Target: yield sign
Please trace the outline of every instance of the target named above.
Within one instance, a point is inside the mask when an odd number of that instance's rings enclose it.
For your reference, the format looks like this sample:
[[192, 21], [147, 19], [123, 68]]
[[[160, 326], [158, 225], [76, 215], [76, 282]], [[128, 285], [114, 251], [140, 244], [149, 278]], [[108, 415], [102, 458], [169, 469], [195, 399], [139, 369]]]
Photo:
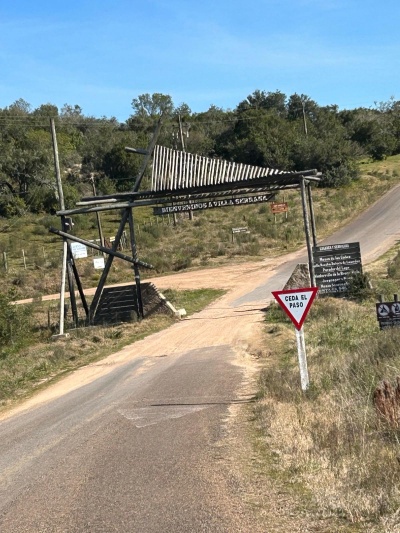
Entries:
[[308, 288], [293, 289], [277, 291], [272, 291], [272, 294], [289, 317], [297, 329], [300, 330], [308, 313], [314, 299], [318, 290], [317, 286]]

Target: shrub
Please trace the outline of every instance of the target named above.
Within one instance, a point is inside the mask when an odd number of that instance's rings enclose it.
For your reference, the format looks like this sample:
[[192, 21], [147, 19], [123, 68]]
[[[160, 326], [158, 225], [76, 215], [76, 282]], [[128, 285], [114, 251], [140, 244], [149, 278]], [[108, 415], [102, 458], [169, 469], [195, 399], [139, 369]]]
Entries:
[[12, 305], [12, 301], [15, 296], [15, 292], [11, 291], [8, 294], [0, 293], [0, 356], [5, 357], [10, 350], [10, 348], [15, 349], [21, 346], [26, 342], [30, 335], [31, 323], [30, 325], [31, 312], [31, 308], [27, 306]]
[[354, 272], [350, 277], [348, 283], [348, 293], [349, 297], [355, 300], [360, 301], [365, 300], [371, 298], [374, 294], [371, 283], [369, 273], [362, 273]]
[[389, 277], [393, 279], [399, 279], [400, 277], [400, 253], [399, 251], [392, 261], [388, 264], [387, 271]]

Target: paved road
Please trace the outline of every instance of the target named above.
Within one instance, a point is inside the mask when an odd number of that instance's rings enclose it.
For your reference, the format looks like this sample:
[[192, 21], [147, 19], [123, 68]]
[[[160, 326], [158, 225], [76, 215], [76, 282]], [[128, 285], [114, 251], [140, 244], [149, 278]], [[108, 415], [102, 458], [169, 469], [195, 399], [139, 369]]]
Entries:
[[[239, 482], [230, 463], [230, 433], [236, 408], [252, 400], [254, 363], [248, 354], [249, 345], [259, 331], [263, 316], [262, 309], [270, 298], [270, 290], [281, 289], [297, 262], [305, 261], [304, 251], [279, 260], [264, 262], [245, 276], [238, 276], [235, 288], [207, 309], [172, 327], [124, 349], [103, 361], [80, 370], [0, 422], [0, 532], [30, 532], [146, 532], [266, 532], [265, 525], [245, 502]], [[364, 263], [394, 243], [400, 230], [397, 205], [400, 200], [400, 188], [396, 188], [349, 227], [331, 237], [327, 243], [360, 241]]]

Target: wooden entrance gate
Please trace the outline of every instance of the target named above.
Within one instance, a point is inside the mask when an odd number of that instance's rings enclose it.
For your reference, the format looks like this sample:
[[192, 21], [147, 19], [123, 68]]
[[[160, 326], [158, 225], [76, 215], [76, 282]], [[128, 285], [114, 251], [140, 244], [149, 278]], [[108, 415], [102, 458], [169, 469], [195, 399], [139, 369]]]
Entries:
[[[298, 172], [286, 172], [281, 170], [245, 165], [197, 155], [160, 146], [156, 144], [161, 125], [159, 121], [150, 144], [146, 150], [127, 147], [127, 151], [143, 155], [144, 159], [132, 191], [103, 196], [83, 197], [75, 209], [63, 210], [56, 212], [61, 218], [61, 230], [50, 228], [51, 232], [60, 236], [67, 244], [66, 267], [62, 271], [68, 273], [72, 312], [76, 325], [78, 321], [74, 287], [75, 279], [88, 323], [94, 323], [98, 312], [98, 307], [114, 258], [118, 257], [132, 264], [136, 286], [135, 297], [135, 308], [139, 317], [144, 318], [144, 311], [140, 280], [140, 268], [153, 268], [149, 264], [139, 261], [135, 236], [134, 207], [153, 206], [155, 215], [161, 214], [235, 205], [242, 205], [273, 200], [278, 192], [293, 189], [300, 190], [301, 194], [305, 232], [312, 286], [315, 284], [312, 254], [312, 247], [317, 245], [310, 184], [320, 181], [320, 173], [315, 169]], [[120, 210], [122, 214], [118, 230], [111, 248], [107, 248], [71, 234], [68, 227], [68, 218], [76, 214], [89, 213], [97, 213], [109, 210]], [[78, 242], [102, 252], [108, 256], [92, 302], [88, 307], [70, 248], [70, 241]], [[129, 228], [131, 255], [123, 254], [118, 249], [127, 224]], [[141, 183], [147, 167], [152, 158], [151, 186], [149, 190], [141, 190]]]

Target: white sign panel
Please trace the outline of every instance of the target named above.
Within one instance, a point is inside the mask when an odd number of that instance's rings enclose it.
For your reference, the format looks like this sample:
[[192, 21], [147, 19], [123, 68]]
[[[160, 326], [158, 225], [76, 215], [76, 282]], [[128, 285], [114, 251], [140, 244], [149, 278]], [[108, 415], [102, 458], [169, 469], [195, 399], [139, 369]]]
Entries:
[[71, 250], [72, 254], [75, 259], [82, 258], [86, 258], [87, 256], [87, 247], [83, 244], [76, 242], [72, 242], [70, 246], [71, 246]]
[[104, 257], [97, 257], [93, 259], [93, 264], [95, 269], [104, 269], [105, 265]]

